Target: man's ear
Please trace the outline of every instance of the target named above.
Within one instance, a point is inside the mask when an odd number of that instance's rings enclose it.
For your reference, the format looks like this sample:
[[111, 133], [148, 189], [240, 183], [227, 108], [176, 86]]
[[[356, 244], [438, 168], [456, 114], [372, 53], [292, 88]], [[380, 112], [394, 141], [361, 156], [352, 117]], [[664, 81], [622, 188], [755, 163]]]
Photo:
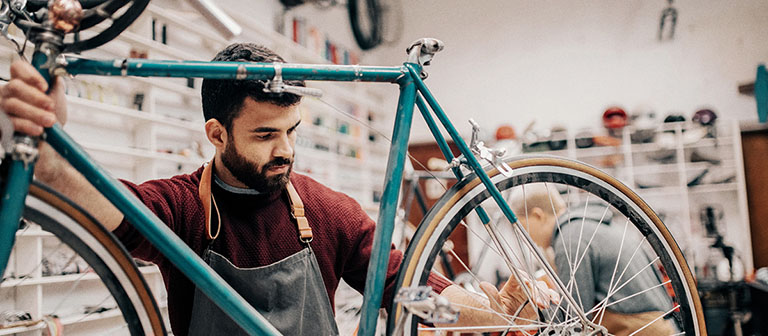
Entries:
[[219, 151], [223, 151], [226, 146], [228, 138], [227, 128], [216, 119], [213, 118], [208, 120], [205, 124], [205, 132], [208, 139]]
[[533, 207], [529, 213], [529, 217], [530, 216], [536, 219], [534, 220], [540, 221], [544, 219], [546, 214], [543, 209], [542, 209], [538, 207]]

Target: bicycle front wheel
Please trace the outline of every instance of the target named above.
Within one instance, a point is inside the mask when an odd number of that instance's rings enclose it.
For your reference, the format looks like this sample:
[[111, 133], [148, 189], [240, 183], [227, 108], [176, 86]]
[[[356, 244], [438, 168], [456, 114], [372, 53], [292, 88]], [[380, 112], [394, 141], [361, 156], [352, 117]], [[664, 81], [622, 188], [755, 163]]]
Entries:
[[165, 328], [160, 311], [140, 271], [125, 249], [114, 236], [79, 207], [56, 192], [38, 183], [32, 183], [27, 199], [21, 227], [17, 233], [16, 240], [7, 271], [0, 286], [0, 314], [3, 319], [0, 334], [40, 334], [43, 329], [54, 335], [65, 334], [74, 335], [166, 335]]
[[[501, 316], [507, 322], [487, 328], [525, 335], [541, 334], [546, 335], [576, 334], [602, 326], [613, 335], [706, 335], [702, 311], [693, 277], [681, 252], [669, 231], [650, 207], [635, 193], [614, 178], [595, 168], [570, 160], [551, 157], [527, 157], [508, 162], [514, 173], [507, 177], [494, 169], [487, 173], [519, 218], [519, 225], [511, 224], [500, 212], [489, 192], [476, 176], [472, 175], [453, 186], [425, 216], [405, 254], [396, 289], [425, 285], [430, 272], [440, 272], [434, 261], [441, 251], [460, 259], [453, 251], [453, 244], [444, 244], [457, 226], [465, 226], [470, 240], [470, 260], [457, 260], [462, 269], [453, 271], [465, 280], [450, 279], [476, 296], [479, 281], [501, 284], [513, 274], [533, 274], [563, 296], [572, 298], [544, 309], [537, 308], [533, 318], [525, 319], [519, 315], [526, 303], [522, 303], [516, 314], [499, 315], [486, 304], [487, 312]], [[427, 328], [398, 304], [393, 302], [393, 313], [389, 323], [390, 329], [399, 324], [406, 334], [415, 335], [422, 329], [444, 329], [456, 331], [474, 331], [478, 328]], [[479, 207], [489, 214], [490, 223], [481, 224], [476, 211]], [[522, 231], [529, 232], [536, 242], [550, 242], [537, 247], [527, 243]], [[529, 287], [525, 295], [534, 297], [538, 289]], [[548, 276], [544, 264], [551, 266], [555, 280]], [[532, 228], [533, 223], [552, 223], [549, 232], [543, 224]], [[536, 249], [543, 258], [535, 258]]]

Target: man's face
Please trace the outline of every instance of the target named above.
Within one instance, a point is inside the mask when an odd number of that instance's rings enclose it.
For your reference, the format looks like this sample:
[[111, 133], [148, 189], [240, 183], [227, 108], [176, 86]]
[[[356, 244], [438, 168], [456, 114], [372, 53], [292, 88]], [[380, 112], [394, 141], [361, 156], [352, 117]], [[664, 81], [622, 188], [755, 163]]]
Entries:
[[235, 178], [250, 188], [263, 192], [270, 192], [282, 189], [289, 180], [290, 173], [292, 169], [296, 136], [296, 129], [300, 121], [300, 115], [298, 105], [283, 107], [263, 102], [257, 102], [250, 98], [246, 98], [239, 114], [233, 121], [226, 145], [221, 156], [222, 162]]

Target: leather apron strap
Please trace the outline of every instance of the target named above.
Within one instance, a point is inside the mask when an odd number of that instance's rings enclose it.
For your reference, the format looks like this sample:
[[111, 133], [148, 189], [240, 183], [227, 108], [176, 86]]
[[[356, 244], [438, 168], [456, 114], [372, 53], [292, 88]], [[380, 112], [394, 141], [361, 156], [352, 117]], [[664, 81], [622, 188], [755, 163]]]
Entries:
[[313, 238], [312, 230], [308, 223], [308, 221], [304, 215], [304, 205], [296, 190], [289, 180], [286, 187], [289, 202], [291, 209], [291, 215], [294, 220], [299, 232], [299, 237], [301, 241], [308, 244]]
[[[211, 192], [213, 165], [213, 161], [209, 161], [205, 166], [199, 184], [199, 197], [202, 203], [205, 214], [205, 229], [207, 239], [213, 241], [218, 237], [221, 227], [221, 216], [215, 198]], [[304, 205], [294, 186], [289, 180], [286, 186], [286, 192], [291, 211], [291, 217], [293, 218], [298, 230], [300, 240], [306, 244], [312, 241], [313, 237], [312, 231], [305, 216]]]
[[[215, 240], [220, 232], [221, 217], [214, 198], [211, 192], [213, 161], [209, 161], [204, 167], [199, 186], [199, 198], [202, 202], [205, 215], [205, 229], [208, 240]], [[214, 232], [210, 226], [215, 225], [215, 230]]]

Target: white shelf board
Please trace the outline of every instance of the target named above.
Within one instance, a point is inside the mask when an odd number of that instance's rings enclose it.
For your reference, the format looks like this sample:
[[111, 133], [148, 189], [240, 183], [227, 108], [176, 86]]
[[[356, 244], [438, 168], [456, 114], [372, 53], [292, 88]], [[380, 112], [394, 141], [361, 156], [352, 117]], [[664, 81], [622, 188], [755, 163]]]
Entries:
[[130, 79], [155, 87], [176, 93], [184, 95], [184, 96], [200, 100], [202, 99], [199, 90], [182, 85], [178, 84], [170, 83], [164, 80], [156, 80], [158, 79], [167, 78], [165, 77], [156, 77], [158, 78], [129, 76]]
[[[0, 284], [0, 288], [10, 288], [22, 286], [47, 285], [65, 283], [77, 281], [85, 281], [98, 280], [99, 278], [96, 273], [91, 272], [89, 273], [82, 273], [41, 277], [37, 278], [7, 279]], [[154, 266], [143, 266], [138, 268], [144, 276], [152, 274], [159, 273], [159, 269]]]
[[27, 238], [40, 238], [55, 237], [52, 233], [38, 229], [30, 229], [28, 230], [17, 230], [16, 235], [17, 239], [22, 237]]
[[67, 96], [67, 100], [69, 104], [76, 106], [95, 110], [132, 119], [138, 121], [144, 121], [150, 123], [156, 123], [184, 129], [191, 131], [198, 132], [202, 131], [201, 125], [198, 123], [179, 119], [151, 114], [147, 112], [100, 102], [74, 96]]
[[188, 158], [181, 155], [147, 151], [147, 150], [113, 146], [81, 142], [80, 145], [84, 148], [88, 150], [123, 155], [136, 158], [159, 160], [163, 160], [183, 164], [188, 164], [201, 165], [207, 160], [200, 158]]
[[722, 146], [732, 146], [733, 142], [733, 136], [725, 136], [723, 137], [718, 137], [717, 139], [711, 138], [705, 138], [690, 144], [684, 144], [684, 149], [695, 148], [708, 148]]
[[[582, 158], [597, 157], [609, 155], [620, 154], [624, 155], [624, 149], [620, 146], [597, 146], [599, 147], [582, 148], [578, 149], [576, 155], [577, 158]], [[544, 153], [548, 154], [552, 153], [563, 152], [562, 155], [567, 155], [567, 149], [562, 150], [554, 151], [547, 151]]]
[[689, 193], [712, 193], [736, 191], [738, 190], [738, 183], [720, 183], [718, 184], [708, 184], [693, 186], [688, 188]]

